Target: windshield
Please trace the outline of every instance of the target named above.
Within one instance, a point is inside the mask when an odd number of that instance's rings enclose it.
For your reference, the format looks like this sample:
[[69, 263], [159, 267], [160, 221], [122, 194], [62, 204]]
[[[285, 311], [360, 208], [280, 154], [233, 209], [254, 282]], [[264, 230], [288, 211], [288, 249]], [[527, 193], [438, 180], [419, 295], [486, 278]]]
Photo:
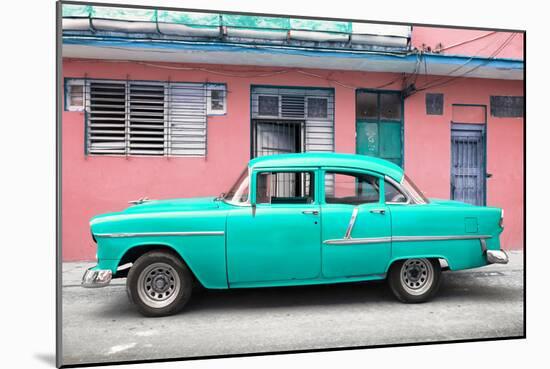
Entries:
[[245, 168], [235, 183], [228, 192], [224, 195], [223, 200], [229, 203], [236, 204], [247, 204], [249, 201], [249, 173], [248, 168]]
[[410, 195], [413, 199], [414, 202], [418, 204], [425, 204], [429, 203], [429, 201], [424, 195], [421, 190], [417, 187], [411, 179], [405, 175], [404, 175], [403, 179], [401, 183], [401, 184]]

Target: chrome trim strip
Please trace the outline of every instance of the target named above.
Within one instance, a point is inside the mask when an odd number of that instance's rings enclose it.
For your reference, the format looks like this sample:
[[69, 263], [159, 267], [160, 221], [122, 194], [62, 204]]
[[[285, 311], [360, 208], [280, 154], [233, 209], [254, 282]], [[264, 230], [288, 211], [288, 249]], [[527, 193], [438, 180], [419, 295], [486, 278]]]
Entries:
[[354, 207], [347, 229], [345, 234], [344, 239], [349, 239], [351, 238], [351, 234], [354, 226], [358, 211], [359, 210], [358, 207]]
[[342, 245], [361, 244], [382, 243], [387, 242], [391, 242], [391, 237], [374, 237], [370, 238], [361, 238], [339, 239], [327, 240], [323, 242], [328, 245]]
[[368, 244], [389, 242], [430, 241], [453, 240], [468, 240], [475, 239], [484, 240], [492, 237], [489, 235], [457, 235], [455, 236], [405, 236], [383, 237], [357, 238], [350, 238], [325, 240], [323, 243], [329, 245], [343, 245], [364, 244]]
[[226, 233], [223, 231], [199, 231], [195, 232], [154, 232], [132, 233], [99, 233], [93, 234], [97, 237], [112, 238], [139, 237], [166, 236], [220, 236]]
[[393, 236], [392, 239], [393, 242], [421, 241], [429, 241], [450, 240], [459, 240], [482, 239], [486, 239], [492, 237], [489, 235], [453, 235], [449, 236]]

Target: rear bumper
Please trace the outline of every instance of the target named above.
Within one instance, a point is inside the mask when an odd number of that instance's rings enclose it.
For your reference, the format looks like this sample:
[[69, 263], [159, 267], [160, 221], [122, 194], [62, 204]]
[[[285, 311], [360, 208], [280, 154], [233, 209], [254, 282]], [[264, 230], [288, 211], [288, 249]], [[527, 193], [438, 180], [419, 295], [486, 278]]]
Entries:
[[486, 254], [487, 256], [487, 262], [490, 264], [498, 263], [499, 264], [507, 264], [509, 260], [508, 256], [506, 252], [502, 250], [487, 250]]
[[112, 270], [95, 270], [93, 268], [86, 270], [84, 276], [83, 274], [81, 285], [86, 288], [94, 288], [103, 287], [107, 286], [110, 282], [112, 278]]

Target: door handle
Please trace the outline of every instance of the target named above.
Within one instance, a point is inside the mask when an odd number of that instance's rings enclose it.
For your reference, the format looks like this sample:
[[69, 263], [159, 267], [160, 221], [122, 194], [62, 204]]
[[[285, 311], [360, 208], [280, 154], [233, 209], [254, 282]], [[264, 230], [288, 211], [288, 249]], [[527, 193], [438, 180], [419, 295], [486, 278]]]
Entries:
[[372, 213], [384, 215], [385, 213], [385, 209], [373, 209], [369, 211], [371, 212], [369, 213]]
[[315, 210], [305, 210], [301, 212], [304, 214], [318, 215], [319, 213], [319, 211]]

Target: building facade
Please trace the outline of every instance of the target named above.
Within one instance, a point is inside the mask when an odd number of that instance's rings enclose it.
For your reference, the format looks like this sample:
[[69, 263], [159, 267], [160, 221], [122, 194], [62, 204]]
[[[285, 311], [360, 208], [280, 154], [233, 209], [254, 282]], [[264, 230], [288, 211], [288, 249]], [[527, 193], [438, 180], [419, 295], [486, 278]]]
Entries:
[[380, 156], [401, 166], [428, 197], [460, 200], [475, 204], [503, 207], [506, 221], [501, 245], [506, 249], [523, 248], [524, 190], [523, 33], [309, 20], [150, 10], [64, 5], [63, 20], [62, 194], [62, 240], [64, 261], [94, 259], [95, 251], [89, 232], [89, 219], [96, 214], [121, 210], [132, 200], [147, 196], [152, 199], [216, 195], [227, 191], [252, 157], [286, 152], [329, 151]]

